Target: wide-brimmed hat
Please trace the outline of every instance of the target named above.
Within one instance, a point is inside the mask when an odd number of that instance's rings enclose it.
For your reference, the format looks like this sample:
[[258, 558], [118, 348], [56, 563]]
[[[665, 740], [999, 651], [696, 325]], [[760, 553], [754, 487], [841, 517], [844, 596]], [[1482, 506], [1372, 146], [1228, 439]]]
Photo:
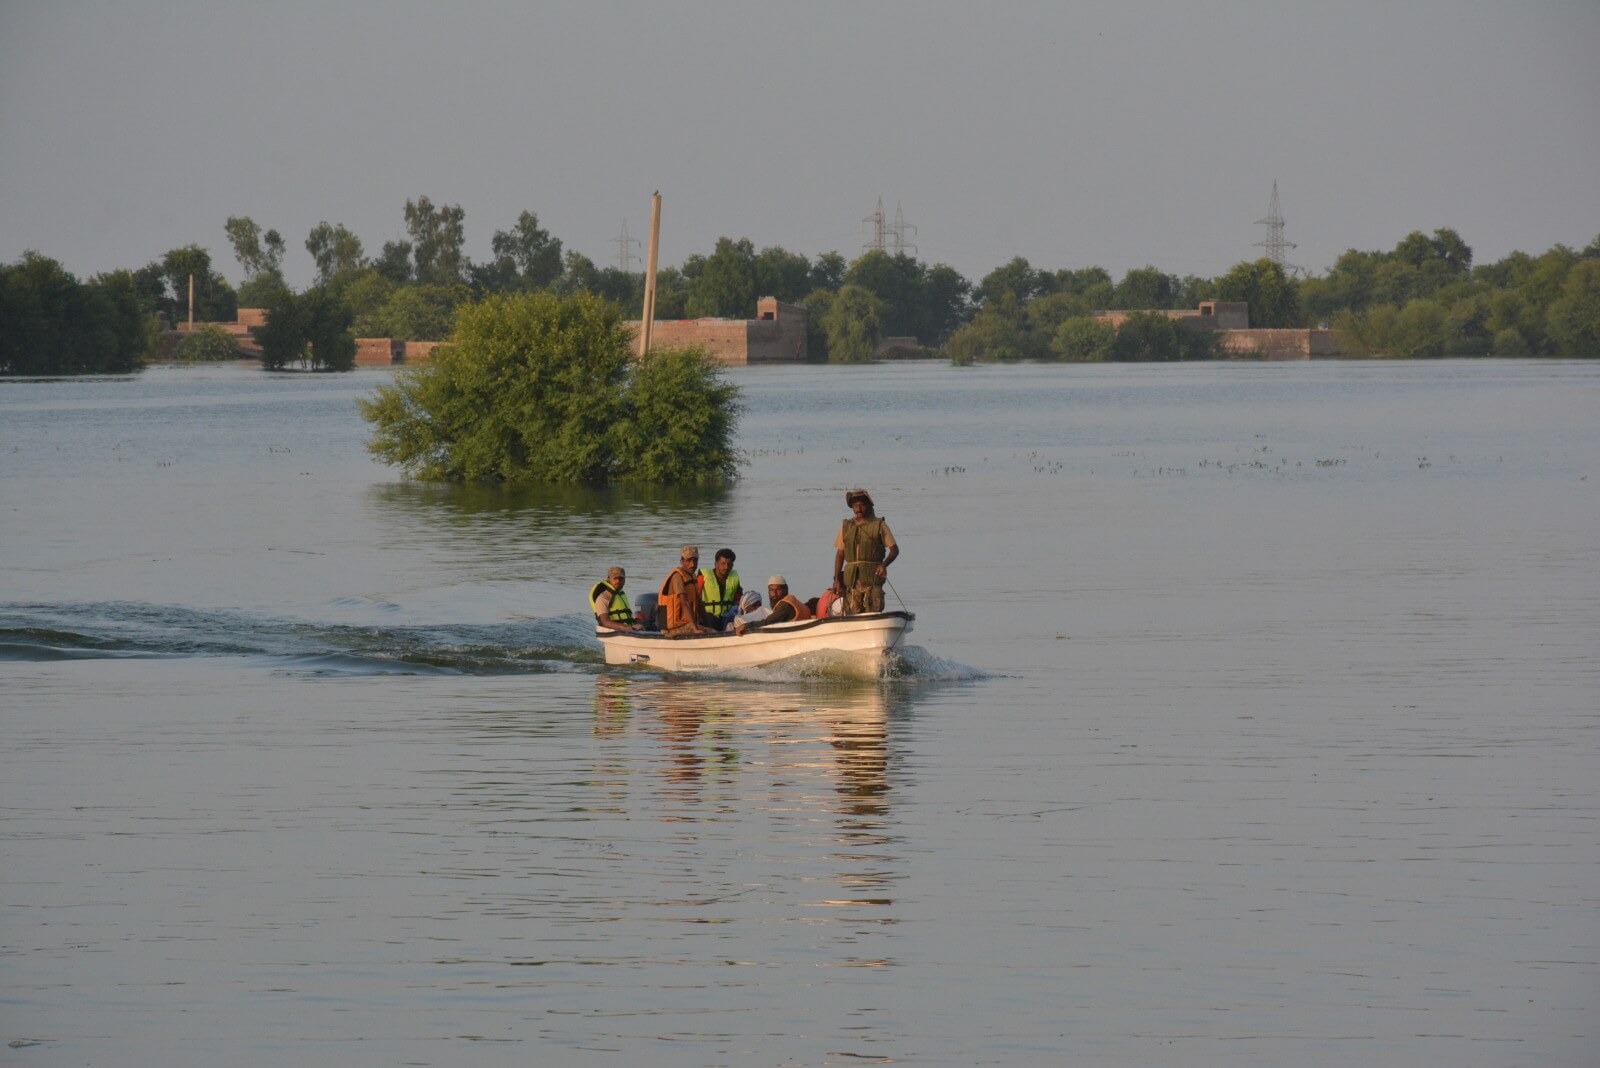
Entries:
[[875, 506], [872, 498], [868, 492], [863, 488], [856, 487], [847, 491], [845, 495], [845, 499], [847, 506], [853, 505], [856, 500], [860, 499], [864, 500], [870, 508]]

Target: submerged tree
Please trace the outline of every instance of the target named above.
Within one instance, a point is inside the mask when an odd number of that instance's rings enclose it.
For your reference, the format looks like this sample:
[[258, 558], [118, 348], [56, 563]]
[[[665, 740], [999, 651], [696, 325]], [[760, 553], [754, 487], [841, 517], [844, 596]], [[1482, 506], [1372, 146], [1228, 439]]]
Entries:
[[255, 332], [262, 351], [263, 366], [269, 370], [285, 370], [293, 361], [310, 370], [345, 371], [354, 367], [355, 347], [350, 307], [328, 288], [315, 288], [298, 295], [287, 289], [281, 290], [267, 307], [267, 322]]
[[533, 292], [494, 296], [459, 309], [454, 336], [427, 364], [401, 370], [394, 383], [360, 404], [362, 416], [375, 427], [369, 450], [414, 477], [430, 480], [586, 484], [625, 480], [671, 483], [718, 483], [734, 476], [738, 462], [734, 444], [738, 396], [701, 351], [653, 352], [637, 363], [630, 361], [631, 338], [619, 306], [588, 293]]
[[57, 261], [30, 250], [14, 263], [0, 265], [0, 375], [42, 375], [128, 372], [139, 367], [146, 344], [146, 315], [138, 286], [131, 271], [112, 272], [81, 283]]

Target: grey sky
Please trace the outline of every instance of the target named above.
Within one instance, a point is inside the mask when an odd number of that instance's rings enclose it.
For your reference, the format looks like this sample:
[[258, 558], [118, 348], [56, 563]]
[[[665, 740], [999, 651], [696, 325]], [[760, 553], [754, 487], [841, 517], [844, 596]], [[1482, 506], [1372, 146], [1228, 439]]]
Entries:
[[1346, 248], [1390, 248], [1411, 229], [1457, 228], [1481, 262], [1562, 242], [1581, 247], [1600, 231], [1600, 3], [1404, 3], [642, 3], [116, 2], [0, 0], [0, 260], [36, 247], [80, 275], [141, 264], [190, 241], [207, 246], [224, 275], [239, 280], [222, 224], [237, 213], [284, 233], [291, 282], [310, 280], [304, 236], [321, 219], [349, 226], [372, 253], [403, 234], [402, 204], [420, 194], [465, 208], [468, 255], [487, 257], [491, 235], [528, 208], [568, 247], [610, 263], [621, 223], [643, 236], [653, 189], [665, 195], [662, 263], [675, 264], [725, 235], [802, 252], [858, 254], [876, 197], [903, 208], [923, 260], [950, 263], [975, 280], [1015, 254], [1047, 268], [1103, 265], [1115, 274], [1148, 263], [1178, 274], [1214, 275], [1258, 253], [1272, 180], [1278, 179], [1294, 262], [1322, 271]]

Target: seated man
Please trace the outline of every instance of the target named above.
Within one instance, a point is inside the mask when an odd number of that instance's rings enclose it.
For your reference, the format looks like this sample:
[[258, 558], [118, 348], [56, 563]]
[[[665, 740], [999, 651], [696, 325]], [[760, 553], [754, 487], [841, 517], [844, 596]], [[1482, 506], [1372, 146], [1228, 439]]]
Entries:
[[808, 608], [791, 595], [785, 578], [780, 575], [773, 575], [768, 582], [768, 591], [771, 608], [765, 618], [755, 622], [736, 621], [735, 630], [738, 635], [763, 628], [772, 624], [812, 618], [812, 614]]
[[590, 602], [599, 627], [622, 630], [639, 630], [627, 596], [623, 591], [626, 577], [624, 568], [614, 566], [608, 569], [607, 579], [591, 587]]
[[735, 618], [735, 625], [741, 619], [748, 623], [756, 622], [768, 616], [768, 610], [763, 606], [761, 595], [753, 590], [744, 592], [741, 598], [740, 609]]
[[714, 559], [714, 567], [710, 569], [700, 569], [697, 581], [700, 591], [702, 610], [701, 623], [716, 630], [724, 630], [735, 613], [742, 590], [738, 573], [733, 568], [735, 553], [729, 548], [718, 549]]
[[680, 554], [679, 566], [670, 571], [659, 592], [659, 604], [665, 608], [665, 618], [662, 631], [665, 636], [676, 637], [712, 633], [697, 622], [701, 612], [700, 592], [697, 583], [698, 549], [693, 546], [684, 546]]

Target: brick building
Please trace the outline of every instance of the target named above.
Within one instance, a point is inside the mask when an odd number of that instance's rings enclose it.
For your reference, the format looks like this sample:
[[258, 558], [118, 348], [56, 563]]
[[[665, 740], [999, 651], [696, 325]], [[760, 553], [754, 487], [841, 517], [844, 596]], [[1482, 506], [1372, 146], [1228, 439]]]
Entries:
[[[709, 351], [715, 362], [725, 365], [738, 365], [805, 362], [809, 357], [807, 338], [807, 311], [804, 306], [783, 303], [771, 296], [758, 300], [755, 319], [743, 320], [706, 318], [689, 320], [656, 320], [652, 326], [651, 341], [653, 347], [666, 348], [701, 346]], [[636, 336], [641, 322], [633, 321], [626, 325]]]
[[[1218, 333], [1222, 351], [1232, 356], [1265, 358], [1272, 360], [1301, 360], [1343, 355], [1332, 333], [1325, 329], [1290, 328], [1286, 329], [1250, 328], [1247, 302], [1202, 301], [1194, 310], [1164, 310], [1160, 312], [1182, 329], [1210, 331]], [[1094, 313], [1095, 319], [1118, 328], [1133, 313], [1129, 311], [1102, 311]]]

